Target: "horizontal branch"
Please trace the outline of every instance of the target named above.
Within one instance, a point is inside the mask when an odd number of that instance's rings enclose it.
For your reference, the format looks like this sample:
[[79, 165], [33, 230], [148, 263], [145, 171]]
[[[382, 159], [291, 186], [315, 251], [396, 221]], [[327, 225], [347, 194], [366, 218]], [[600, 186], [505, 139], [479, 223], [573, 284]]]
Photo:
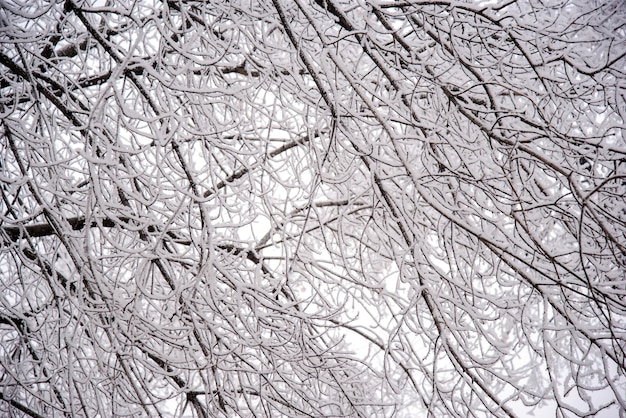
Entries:
[[[220, 189], [224, 188], [227, 184], [232, 182], [242, 177], [250, 172], [251, 168], [245, 167], [233, 173], [213, 187], [209, 190], [204, 193], [204, 197], [207, 198], [213, 195]], [[275, 157], [288, 150], [297, 146], [304, 144], [310, 140], [309, 136], [305, 136], [285, 144], [270, 152], [268, 155], [271, 158]], [[255, 163], [258, 165], [260, 162]]]
[[[22, 237], [26, 235], [33, 238], [55, 235], [56, 232], [51, 224], [47, 223], [19, 226], [7, 226], [1, 228], [13, 242], [17, 242]], [[71, 226], [72, 230], [81, 230], [85, 228], [86, 219], [82, 216], [78, 217], [66, 218], [65, 221]], [[100, 225], [107, 227], [113, 227], [119, 223], [109, 218], [106, 218], [101, 221]], [[97, 221], [92, 221], [89, 226], [91, 227], [95, 227], [99, 225]], [[120, 218], [120, 221], [124, 222], [128, 222], [129, 218]]]

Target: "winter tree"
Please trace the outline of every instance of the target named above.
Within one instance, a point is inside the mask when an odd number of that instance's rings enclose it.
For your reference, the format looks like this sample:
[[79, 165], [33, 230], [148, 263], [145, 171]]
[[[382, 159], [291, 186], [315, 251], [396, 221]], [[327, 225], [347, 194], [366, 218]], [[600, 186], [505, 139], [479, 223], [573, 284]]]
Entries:
[[622, 0], [397, 1], [393, 0], [234, 0], [230, 1], [0, 0], [0, 414], [4, 416], [59, 417], [158, 416], [221, 417], [465, 416], [525, 417], [532, 413], [563, 417], [626, 415], [626, 9]]

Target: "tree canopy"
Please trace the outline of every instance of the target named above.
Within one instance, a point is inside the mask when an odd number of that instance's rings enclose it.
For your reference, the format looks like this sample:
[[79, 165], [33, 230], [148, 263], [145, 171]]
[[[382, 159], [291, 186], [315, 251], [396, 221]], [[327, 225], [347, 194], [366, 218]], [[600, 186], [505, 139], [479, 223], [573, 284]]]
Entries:
[[4, 0], [0, 10], [0, 415], [38, 417], [219, 416], [344, 416], [523, 417], [537, 410], [561, 417], [626, 416], [626, 8], [622, 0], [427, 1], [423, 0], [37, 1]]

